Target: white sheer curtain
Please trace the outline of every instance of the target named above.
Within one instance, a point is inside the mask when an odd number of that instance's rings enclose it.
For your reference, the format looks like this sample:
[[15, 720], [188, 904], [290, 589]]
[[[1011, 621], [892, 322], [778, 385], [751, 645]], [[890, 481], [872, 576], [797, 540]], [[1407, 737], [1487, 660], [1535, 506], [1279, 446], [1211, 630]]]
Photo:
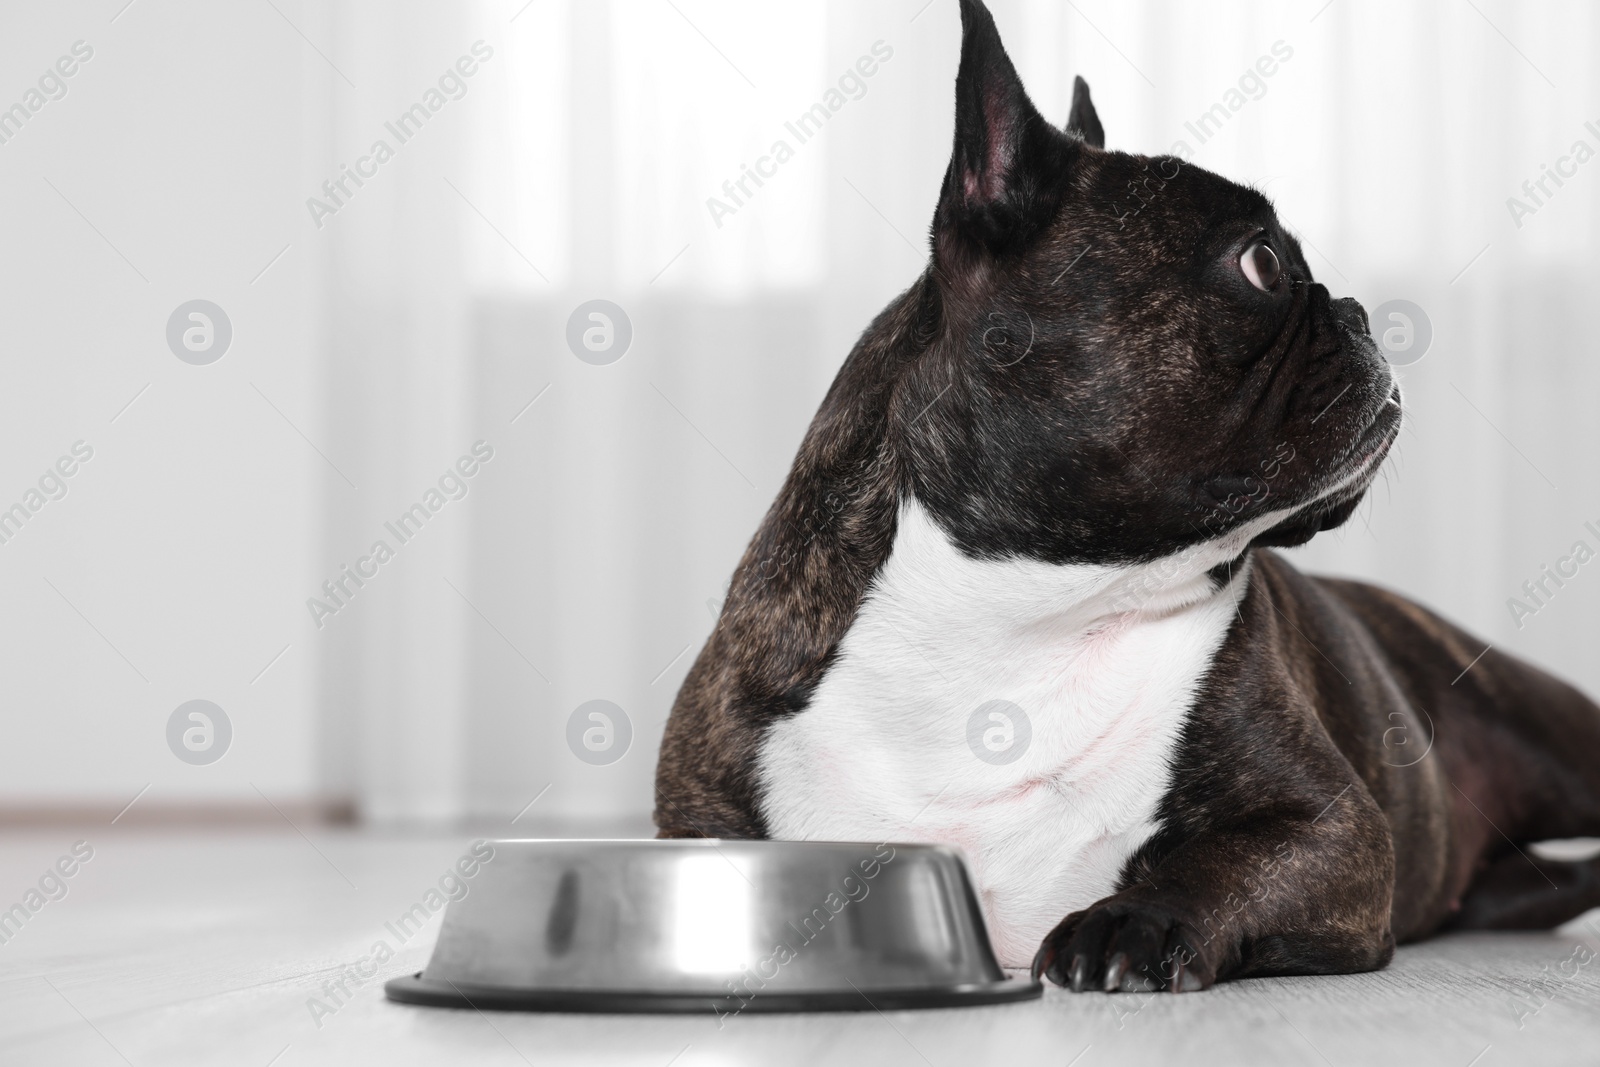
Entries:
[[[646, 824], [656, 744], [676, 687], [705, 636], [729, 572], [780, 482], [808, 419], [855, 335], [922, 268], [926, 229], [947, 155], [958, 33], [954, 0], [758, 5], [706, 0], [494, 0], [446, 8], [342, 1], [325, 17], [352, 86], [328, 78], [312, 156], [332, 174], [481, 38], [495, 55], [323, 232], [326, 434], [359, 463], [359, 494], [338, 487], [327, 501], [322, 555], [333, 574], [477, 440], [491, 441], [496, 457], [319, 637], [326, 782], [378, 819], [510, 818], [537, 796], [518, 829], [544, 821]], [[1063, 119], [1074, 72], [1090, 80], [1112, 147], [1154, 153], [1185, 141], [1199, 164], [1264, 188], [1306, 240], [1320, 278], [1371, 307], [1398, 297], [1420, 304], [1433, 322], [1432, 350], [1403, 373], [1412, 422], [1387, 477], [1355, 521], [1298, 554], [1307, 567], [1372, 577], [1420, 597], [1483, 634], [1600, 692], [1594, 657], [1600, 577], [1582, 574], [1518, 629], [1505, 604], [1522, 586], [1596, 523], [1594, 306], [1600, 162], [1585, 163], [1517, 226], [1505, 202], [1582, 139], [1600, 151], [1600, 102], [1594, 71], [1600, 16], [1589, 4], [1417, 3], [1177, 4], [997, 0], [992, 6], [1037, 104]], [[627, 355], [606, 367], [580, 362], [563, 340], [569, 313], [596, 297], [622, 305], [634, 326]], [[582, 762], [566, 744], [568, 716], [590, 699], [612, 700], [632, 720], [632, 749], [609, 766]], [[708, 208], [782, 139], [794, 151], [728, 215]], [[843, 102], [804, 144], [787, 128], [833, 89]], [[1186, 124], [1235, 99], [1245, 101], [1202, 144]], [[1271, 55], [1271, 77], [1240, 79]]]

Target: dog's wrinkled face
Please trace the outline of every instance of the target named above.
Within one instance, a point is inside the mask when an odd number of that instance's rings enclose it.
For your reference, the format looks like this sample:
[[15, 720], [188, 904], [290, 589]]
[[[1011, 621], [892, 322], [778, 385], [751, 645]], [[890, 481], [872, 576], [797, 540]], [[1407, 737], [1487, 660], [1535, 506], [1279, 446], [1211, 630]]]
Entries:
[[966, 0], [955, 148], [933, 229], [941, 324], [930, 355], [913, 379], [897, 427], [911, 489], [966, 551], [982, 555], [1026, 555], [1058, 562], [1125, 562], [1158, 558], [1254, 523], [1256, 545], [1297, 545], [1349, 518], [1399, 429], [1399, 395], [1358, 302], [1330, 298], [1264, 196], [1173, 157], [1149, 157], [1102, 151], [1100, 125], [1081, 81], [1067, 132], [1050, 127], [1028, 101], [983, 5]]

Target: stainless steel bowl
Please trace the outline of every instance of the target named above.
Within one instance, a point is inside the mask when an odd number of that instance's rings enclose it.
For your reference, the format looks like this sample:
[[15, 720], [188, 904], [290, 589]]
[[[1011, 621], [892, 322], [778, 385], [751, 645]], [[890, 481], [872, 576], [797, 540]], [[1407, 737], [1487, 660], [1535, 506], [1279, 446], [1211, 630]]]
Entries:
[[895, 1009], [1000, 1003], [1039, 997], [1042, 987], [1028, 978], [1008, 978], [996, 961], [963, 863], [956, 850], [928, 845], [699, 840], [601, 841], [493, 841], [494, 854], [463, 897], [449, 904], [434, 951], [425, 971], [386, 983], [388, 998], [412, 1004], [563, 1012], [740, 1012]]

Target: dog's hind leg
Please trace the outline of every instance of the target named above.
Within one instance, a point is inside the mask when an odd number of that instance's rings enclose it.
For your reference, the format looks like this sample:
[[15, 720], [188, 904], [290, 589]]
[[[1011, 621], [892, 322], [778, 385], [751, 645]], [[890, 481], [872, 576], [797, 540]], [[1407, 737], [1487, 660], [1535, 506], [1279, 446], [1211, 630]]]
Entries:
[[1574, 861], [1547, 859], [1522, 851], [1508, 850], [1490, 862], [1486, 870], [1474, 880], [1450, 926], [1455, 929], [1480, 929], [1525, 930], [1553, 928], [1595, 907], [1600, 907], [1600, 857]]
[[1497, 838], [1520, 842], [1600, 836], [1600, 706], [1573, 687], [1524, 661], [1494, 650], [1453, 688], [1467, 690], [1468, 708], [1458, 708], [1452, 725], [1477, 736], [1463, 745], [1452, 774], [1457, 786], [1476, 797], [1479, 816], [1498, 808], [1493, 820]]
[[[1560, 860], [1533, 855], [1526, 846], [1529, 842], [1578, 837], [1600, 837], [1600, 707], [1576, 689], [1523, 661], [1492, 652], [1461, 684], [1471, 682], [1483, 700], [1477, 717], [1480, 734], [1470, 768], [1457, 766], [1457, 785], [1477, 794], [1485, 807], [1498, 807], [1491, 846], [1460, 901], [1460, 908], [1448, 925], [1460, 929], [1549, 929], [1600, 905], [1600, 856], [1582, 860]], [[1488, 818], [1482, 806], [1465, 818]], [[1507, 837], [1521, 844], [1511, 848]]]
[[[1454, 806], [1457, 825], [1474, 856], [1496, 857], [1506, 843], [1600, 836], [1600, 706], [1572, 686], [1517, 657], [1485, 643], [1423, 607], [1393, 593], [1365, 584], [1338, 580], [1318, 580], [1364, 622], [1413, 707], [1428, 714], [1435, 743], [1428, 757], [1441, 761], [1446, 780], [1444, 792]], [[1388, 752], [1384, 762], [1405, 767], [1406, 761], [1393, 762], [1399, 752]], [[1470, 844], [1482, 840], [1481, 852]]]

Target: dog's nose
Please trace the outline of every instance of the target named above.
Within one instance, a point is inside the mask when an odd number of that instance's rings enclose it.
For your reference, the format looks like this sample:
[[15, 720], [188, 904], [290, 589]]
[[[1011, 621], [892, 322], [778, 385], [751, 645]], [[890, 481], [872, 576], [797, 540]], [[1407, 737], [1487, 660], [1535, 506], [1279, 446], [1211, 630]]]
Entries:
[[1347, 329], [1364, 334], [1371, 333], [1367, 314], [1360, 302], [1352, 298], [1341, 298], [1333, 301], [1332, 308], [1337, 321]]

